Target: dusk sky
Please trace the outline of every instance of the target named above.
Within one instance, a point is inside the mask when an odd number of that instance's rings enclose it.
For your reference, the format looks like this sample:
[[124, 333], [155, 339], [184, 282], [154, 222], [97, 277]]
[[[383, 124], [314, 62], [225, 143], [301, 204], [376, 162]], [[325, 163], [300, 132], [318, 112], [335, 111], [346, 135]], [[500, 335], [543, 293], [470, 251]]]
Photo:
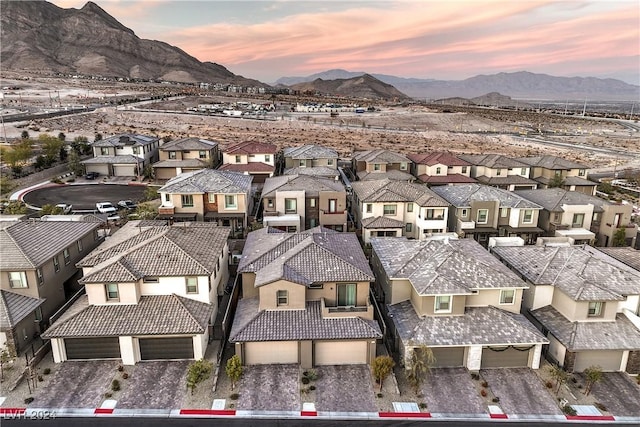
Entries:
[[[93, 0], [102, 8], [142, 38], [160, 40], [176, 46], [200, 60], [219, 63], [235, 73], [269, 83], [283, 76], [303, 76], [336, 68], [406, 77], [457, 80], [480, 74], [525, 71], [562, 76], [613, 77], [640, 86], [640, 4], [637, 0], [563, 1], [526, 0], [496, 1], [425, 0], [421, 1], [215, 1]], [[86, 2], [82, 0], [54, 0], [57, 6], [81, 8]]]

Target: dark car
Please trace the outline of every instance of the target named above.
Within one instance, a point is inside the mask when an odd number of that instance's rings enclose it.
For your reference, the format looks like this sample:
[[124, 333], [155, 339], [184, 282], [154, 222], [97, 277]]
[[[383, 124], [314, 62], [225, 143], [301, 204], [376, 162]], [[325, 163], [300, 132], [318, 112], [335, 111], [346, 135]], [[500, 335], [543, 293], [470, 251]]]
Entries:
[[137, 205], [133, 202], [130, 200], [122, 200], [117, 203], [119, 209], [120, 208], [126, 209], [128, 210], [132, 210], [136, 209]]
[[98, 178], [100, 174], [97, 172], [88, 172], [85, 176], [86, 179], [92, 180]]

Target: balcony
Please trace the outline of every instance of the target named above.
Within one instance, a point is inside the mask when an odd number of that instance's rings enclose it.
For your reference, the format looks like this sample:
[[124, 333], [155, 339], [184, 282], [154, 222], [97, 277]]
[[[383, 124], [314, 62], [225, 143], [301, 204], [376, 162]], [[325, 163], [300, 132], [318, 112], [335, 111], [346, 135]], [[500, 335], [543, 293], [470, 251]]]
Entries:
[[347, 220], [347, 214], [346, 210], [342, 210], [338, 211], [330, 212], [326, 210], [320, 210], [320, 215], [319, 219], [320, 225], [342, 225], [346, 224]]
[[323, 318], [338, 318], [359, 317], [370, 320], [373, 320], [373, 307], [367, 299], [367, 306], [326, 306], [324, 297], [321, 300], [321, 312]]
[[463, 221], [459, 219], [457, 221], [457, 230], [473, 229], [477, 226], [476, 225], [475, 221]]

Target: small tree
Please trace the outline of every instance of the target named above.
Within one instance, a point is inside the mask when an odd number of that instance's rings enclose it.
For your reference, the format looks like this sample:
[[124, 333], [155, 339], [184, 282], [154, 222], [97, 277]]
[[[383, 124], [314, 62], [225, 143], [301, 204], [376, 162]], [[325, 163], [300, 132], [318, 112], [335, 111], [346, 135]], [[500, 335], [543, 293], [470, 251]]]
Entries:
[[373, 361], [372, 366], [372, 370], [374, 378], [378, 381], [379, 385], [379, 391], [382, 391], [383, 382], [390, 374], [395, 364], [391, 356], [377, 356]]
[[3, 213], [10, 215], [22, 215], [27, 213], [28, 209], [26, 205], [21, 201], [16, 200], [12, 200], [7, 203], [4, 209]]
[[227, 375], [231, 381], [232, 390], [234, 390], [236, 384], [240, 379], [242, 375], [243, 371], [243, 367], [240, 359], [238, 355], [233, 355], [227, 362], [225, 367], [225, 371]]
[[602, 368], [599, 366], [591, 366], [583, 370], [586, 378], [586, 382], [584, 394], [589, 395], [591, 391], [594, 384], [601, 381], [603, 376]]
[[143, 168], [143, 172], [142, 173], [145, 179], [150, 180], [154, 178], [154, 170], [152, 165], [150, 163]]
[[144, 192], [144, 196], [143, 196], [145, 201], [150, 201], [159, 198], [159, 195], [156, 187], [151, 186], [147, 186]]
[[617, 247], [621, 247], [626, 246], [626, 233], [624, 228], [618, 228], [614, 234], [613, 237], [612, 242], [612, 246]]
[[99, 141], [103, 139], [103, 137], [101, 133], [96, 133], [94, 136], [94, 142], [95, 142]]
[[60, 141], [64, 142], [66, 139], [66, 135], [62, 132], [60, 132], [57, 137]]
[[136, 208], [135, 213], [139, 219], [146, 219], [144, 220], [154, 219], [158, 215], [158, 211], [152, 204], [144, 203], [142, 204], [138, 204]]
[[58, 159], [60, 155], [60, 151], [64, 144], [64, 143], [57, 138], [51, 136], [47, 134], [41, 134], [38, 138], [44, 152], [46, 158], [50, 164], [54, 162]]
[[21, 139], [29, 139], [29, 132], [27, 130], [23, 130], [21, 133]]
[[188, 369], [187, 376], [187, 388], [191, 389], [191, 394], [193, 394], [195, 389], [198, 384], [205, 380], [209, 378], [213, 369], [213, 365], [211, 362], [204, 359], [200, 359], [190, 364]]
[[563, 187], [565, 183], [565, 182], [564, 178], [560, 175], [555, 175], [549, 182], [548, 187], [550, 188], [554, 188]]
[[407, 381], [413, 386], [415, 394], [419, 394], [421, 386], [426, 379], [430, 371], [431, 367], [435, 362], [435, 358], [431, 349], [424, 345], [413, 349], [406, 372]]
[[41, 215], [60, 215], [64, 213], [62, 208], [51, 204], [45, 204], [42, 208], [40, 212]]
[[83, 167], [80, 161], [79, 153], [73, 148], [68, 155], [68, 164], [69, 170], [77, 176], [81, 176], [83, 173]]
[[0, 379], [4, 380], [4, 366], [12, 360], [11, 354], [9, 352], [5, 344], [4, 348], [0, 351]]
[[565, 383], [568, 378], [568, 374], [564, 369], [557, 365], [552, 365], [550, 368], [550, 374], [556, 383], [555, 390], [556, 395], [558, 395], [561, 385]]
[[602, 181], [598, 186], [598, 191], [605, 193], [609, 195], [613, 193], [613, 187], [609, 181]]

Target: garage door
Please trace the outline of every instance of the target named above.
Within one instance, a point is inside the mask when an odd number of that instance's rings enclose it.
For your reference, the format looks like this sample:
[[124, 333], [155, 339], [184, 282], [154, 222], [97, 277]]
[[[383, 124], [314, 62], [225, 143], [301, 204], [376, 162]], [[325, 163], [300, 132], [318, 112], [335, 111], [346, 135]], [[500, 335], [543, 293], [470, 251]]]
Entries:
[[105, 164], [86, 164], [86, 172], [97, 172], [102, 176], [106, 176], [110, 175], [109, 170], [109, 165]]
[[298, 342], [294, 341], [277, 341], [273, 342], [249, 342], [245, 343], [244, 356], [245, 360], [245, 364], [293, 364], [298, 363]]
[[368, 345], [367, 341], [319, 341], [314, 343], [314, 365], [332, 365], [355, 364], [367, 364]]
[[623, 352], [621, 351], [582, 351], [576, 353], [576, 356], [574, 366], [574, 372], [581, 372], [591, 366], [600, 366], [603, 371], [618, 371], [620, 368]]
[[485, 347], [482, 349], [481, 368], [513, 367], [528, 367], [529, 353], [533, 349], [522, 351], [512, 348], [498, 347]]
[[434, 354], [435, 360], [434, 367], [460, 367], [464, 365], [464, 347], [454, 347], [452, 348], [432, 348], [433, 356]]
[[191, 337], [178, 337], [176, 338], [140, 338], [139, 341], [141, 360], [156, 360], [179, 359], [194, 359], [193, 340]]
[[67, 357], [68, 360], [104, 359], [121, 358], [119, 339], [116, 337], [106, 337], [104, 338], [68, 338], [64, 339]]
[[135, 170], [135, 165], [114, 165], [114, 176], [134, 176], [136, 175]]

